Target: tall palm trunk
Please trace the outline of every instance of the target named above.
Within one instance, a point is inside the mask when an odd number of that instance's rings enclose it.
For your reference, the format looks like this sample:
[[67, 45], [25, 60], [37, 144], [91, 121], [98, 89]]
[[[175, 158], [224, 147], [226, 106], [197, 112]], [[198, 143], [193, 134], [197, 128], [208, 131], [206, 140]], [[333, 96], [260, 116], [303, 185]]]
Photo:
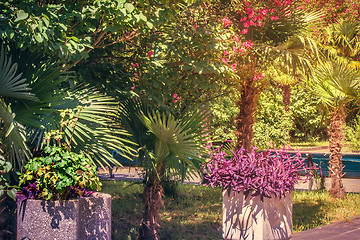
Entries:
[[329, 174], [331, 178], [331, 185], [329, 190], [330, 194], [336, 197], [341, 198], [345, 198], [345, 190], [342, 183], [342, 173], [343, 167], [342, 163], [341, 142], [343, 138], [343, 128], [345, 121], [345, 113], [344, 108], [342, 105], [341, 107], [333, 109], [332, 114], [332, 119], [329, 128], [329, 147], [330, 153], [329, 170]]
[[254, 81], [251, 79], [247, 79], [241, 90], [241, 95], [239, 103], [238, 101], [239, 113], [235, 121], [236, 126], [236, 130], [235, 134], [237, 139], [236, 149], [240, 149], [243, 146], [247, 150], [251, 150], [251, 144], [253, 136], [253, 125], [255, 121], [254, 115], [256, 110], [256, 98], [259, 93], [259, 89], [255, 85]]
[[165, 164], [158, 164], [156, 168], [156, 172], [154, 171], [149, 171], [149, 177], [145, 186], [143, 195], [145, 206], [143, 217], [141, 222], [140, 235], [139, 240], [156, 240], [160, 239], [159, 236], [160, 229], [159, 218], [159, 211], [163, 204], [162, 198], [163, 194], [163, 189], [161, 185], [161, 179], [164, 174], [165, 170]]
[[144, 191], [144, 195], [145, 207], [142, 222], [141, 221], [140, 238], [142, 240], [159, 240], [159, 227], [160, 229], [159, 220], [159, 212], [160, 208], [163, 204], [162, 198], [163, 192], [163, 188], [158, 184], [146, 184]]
[[291, 88], [289, 84], [285, 85], [283, 85], [281, 86], [283, 94], [283, 103], [285, 107], [285, 111], [289, 112], [288, 111], [290, 110], [289, 105], [290, 107], [291, 97]]

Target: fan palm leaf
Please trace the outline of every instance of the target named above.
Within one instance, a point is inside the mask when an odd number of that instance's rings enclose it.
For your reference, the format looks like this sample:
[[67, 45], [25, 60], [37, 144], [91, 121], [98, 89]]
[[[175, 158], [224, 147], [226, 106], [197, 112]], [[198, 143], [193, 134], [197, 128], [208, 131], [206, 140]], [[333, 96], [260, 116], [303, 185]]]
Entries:
[[16, 115], [12, 110], [9, 104], [5, 99], [12, 98], [18, 99], [37, 100], [34, 94], [30, 93], [31, 88], [29, 88], [29, 84], [26, 83], [26, 79], [22, 78], [22, 74], [17, 72], [17, 63], [12, 64], [12, 59], [7, 54], [3, 45], [2, 44], [0, 55], [0, 136], [3, 142], [2, 147], [4, 151], [4, 154], [9, 161], [16, 167], [21, 167], [23, 164], [30, 156], [30, 151], [25, 143], [26, 139], [26, 133], [24, 127], [15, 119]]
[[321, 101], [323, 105], [329, 108], [335, 108], [342, 105], [346, 104], [351, 101], [356, 101], [359, 96], [360, 80], [359, 73], [347, 63], [343, 62], [321, 62], [318, 66], [314, 72], [314, 76], [310, 81], [310, 88], [319, 96]]
[[26, 144], [26, 133], [24, 128], [22, 125], [15, 121], [15, 114], [11, 110], [10, 106], [7, 106], [5, 102], [0, 99], [0, 138], [2, 139], [3, 143], [2, 147], [4, 152], [5, 158], [11, 162], [14, 167], [21, 168], [25, 162], [30, 156], [30, 152]]
[[[146, 146], [147, 150], [152, 152], [153, 160], [155, 164], [163, 164], [171, 168], [174, 173], [184, 179], [186, 169], [190, 171], [192, 174], [199, 169], [202, 162], [204, 160], [205, 150], [204, 146], [210, 138], [209, 135], [212, 131], [209, 126], [210, 113], [206, 111], [195, 111], [183, 115], [177, 118], [170, 114], [161, 113], [157, 111], [147, 111], [147, 113], [142, 112], [140, 108], [141, 104], [131, 103], [132, 107], [136, 106], [137, 113], [131, 115], [137, 117], [140, 121], [136, 122], [141, 126], [136, 126], [135, 130], [128, 130], [135, 133], [140, 130], [147, 137], [139, 140], [143, 141], [137, 142], [140, 146]], [[152, 168], [152, 164], [148, 165]], [[164, 173], [156, 173], [160, 174]]]
[[110, 164], [121, 165], [118, 161], [114, 159], [110, 151], [114, 151], [126, 158], [134, 154], [134, 149], [130, 146], [135, 146], [132, 142], [128, 140], [129, 133], [122, 129], [118, 123], [120, 121], [118, 117], [118, 103], [112, 98], [104, 95], [92, 88], [82, 88], [69, 93], [69, 98], [77, 100], [77, 108], [74, 114], [79, 117], [75, 126], [66, 126], [64, 130], [65, 136], [65, 141], [70, 145], [70, 139], [73, 138], [74, 149], [85, 149], [95, 157], [91, 158], [97, 162], [97, 164], [103, 166], [104, 164], [108, 165]]
[[18, 65], [15, 62], [13, 65], [11, 57], [8, 57], [3, 45], [2, 44], [0, 55], [0, 95], [3, 99], [3, 97], [9, 97], [21, 99], [37, 100], [34, 94], [30, 93], [31, 88], [29, 88], [29, 84], [27, 83], [25, 78], [21, 78], [22, 74], [17, 72]]
[[[0, 80], [0, 87], [5, 86], [6, 97], [11, 104], [12, 112], [3, 101], [1, 106], [2, 130], [4, 137], [10, 125], [12, 131], [20, 131], [16, 134], [12, 133], [8, 135], [9, 140], [17, 136], [17, 144], [22, 143], [22, 147], [26, 146], [26, 138], [32, 149], [39, 150], [43, 147], [43, 139], [46, 132], [60, 129], [62, 118], [59, 113], [63, 110], [70, 109], [79, 114], [76, 126], [63, 126], [64, 140], [72, 146], [72, 150], [84, 153], [99, 166], [109, 165], [110, 163], [120, 165], [109, 151], [117, 151], [128, 157], [135, 151], [130, 147], [134, 145], [126, 139], [128, 134], [117, 124], [118, 104], [115, 100], [87, 86], [80, 88], [70, 89], [68, 81], [69, 77], [76, 77], [65, 71], [61, 64], [36, 57], [32, 58], [25, 52], [26, 56], [21, 64], [24, 78], [19, 74], [15, 74], [18, 66], [9, 64], [11, 59], [0, 55], [0, 76], [9, 77], [9, 81]], [[14, 154], [9, 154], [15, 158], [19, 157], [17, 167], [21, 167], [26, 160], [23, 156], [29, 156], [29, 151], [22, 155], [18, 148], [12, 147]], [[30, 62], [34, 59], [40, 59], [40, 62]], [[5, 70], [12, 74], [3, 74]], [[20, 55], [17, 60], [22, 61]], [[9, 125], [13, 120], [14, 124]], [[8, 82], [12, 84], [2, 84]]]
[[360, 39], [359, 35], [360, 31], [360, 25], [359, 23], [341, 19], [339, 22], [333, 24], [326, 28], [325, 28], [324, 32], [326, 37], [326, 43], [321, 45], [326, 57], [335, 60], [340, 58], [343, 62], [344, 61], [352, 62], [352, 65], [357, 65], [355, 59], [359, 56], [360, 52]]

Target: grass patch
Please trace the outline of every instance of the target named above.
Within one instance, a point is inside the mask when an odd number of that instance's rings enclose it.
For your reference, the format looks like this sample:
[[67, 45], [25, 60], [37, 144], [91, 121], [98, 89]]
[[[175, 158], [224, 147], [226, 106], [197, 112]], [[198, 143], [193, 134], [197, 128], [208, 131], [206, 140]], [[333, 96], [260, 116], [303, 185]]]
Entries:
[[329, 224], [337, 221], [360, 215], [360, 210], [358, 207], [360, 203], [360, 194], [348, 193], [345, 199], [340, 200], [332, 197], [325, 191], [319, 192], [313, 191], [309, 192], [303, 191], [296, 191], [293, 196], [293, 231], [296, 232], [304, 231], [313, 228], [323, 225]]
[[[221, 239], [222, 205], [221, 188], [214, 189], [202, 186], [188, 185], [180, 185], [176, 194], [164, 197], [165, 205], [161, 212], [161, 235], [162, 239]], [[316, 192], [296, 191], [293, 195], [293, 232], [297, 232], [306, 230], [358, 215], [360, 215], [360, 195], [356, 194], [347, 194], [346, 198], [342, 200], [338, 200], [329, 196], [327, 192]], [[143, 209], [141, 194], [143, 190], [143, 186], [139, 183], [122, 181], [103, 181], [103, 187], [102, 191], [112, 195], [112, 239], [136, 239], [137, 233]]]

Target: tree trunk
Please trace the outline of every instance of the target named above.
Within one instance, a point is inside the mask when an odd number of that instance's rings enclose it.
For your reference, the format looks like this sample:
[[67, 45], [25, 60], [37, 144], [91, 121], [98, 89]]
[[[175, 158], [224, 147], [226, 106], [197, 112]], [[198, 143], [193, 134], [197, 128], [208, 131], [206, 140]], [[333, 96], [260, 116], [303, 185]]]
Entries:
[[282, 88], [283, 98], [283, 103], [285, 107], [285, 111], [289, 111], [290, 108], [289, 108], [291, 100], [290, 101], [291, 97], [291, 89], [290, 85], [282, 85], [281, 88]]
[[256, 110], [256, 98], [259, 93], [259, 91], [256, 87], [252, 79], [247, 79], [241, 90], [241, 95], [240, 100], [237, 104], [240, 110], [235, 121], [236, 126], [236, 130], [235, 134], [237, 139], [236, 149], [240, 149], [243, 146], [245, 150], [250, 150], [252, 145], [251, 144], [253, 136], [253, 125], [255, 121], [254, 114]]
[[343, 137], [343, 128], [345, 121], [345, 112], [343, 106], [336, 109], [334, 107], [332, 114], [332, 119], [329, 128], [329, 148], [330, 152], [329, 169], [329, 174], [331, 178], [331, 185], [329, 191], [332, 196], [339, 198], [345, 198], [345, 190], [342, 183], [342, 175], [343, 177], [342, 170], [343, 170], [342, 161], [341, 144]]
[[145, 207], [142, 221], [141, 222], [140, 235], [139, 240], [159, 240], [159, 227], [160, 229], [159, 220], [159, 210], [163, 203], [162, 198], [163, 192], [163, 188], [158, 184], [152, 185], [147, 183], [144, 190], [144, 195]]

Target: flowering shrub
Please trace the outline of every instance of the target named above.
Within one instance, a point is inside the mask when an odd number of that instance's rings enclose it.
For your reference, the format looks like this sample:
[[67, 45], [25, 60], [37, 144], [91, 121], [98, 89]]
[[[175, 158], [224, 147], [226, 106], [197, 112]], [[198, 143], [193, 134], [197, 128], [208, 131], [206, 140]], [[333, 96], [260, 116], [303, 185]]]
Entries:
[[300, 179], [301, 173], [305, 173], [306, 177], [304, 181], [308, 180], [317, 168], [315, 167], [310, 167], [305, 163], [306, 159], [301, 157], [301, 154], [298, 152], [294, 155], [287, 153], [286, 149], [278, 150], [266, 150], [259, 153], [255, 147], [249, 152], [243, 149], [232, 151], [232, 156], [229, 157], [222, 149], [214, 149], [210, 154], [210, 160], [203, 165], [203, 169], [205, 174], [206, 185], [214, 187], [220, 186], [226, 189], [231, 189], [236, 192], [243, 191], [246, 197], [251, 193], [251, 197], [260, 196], [261, 200], [265, 197], [269, 198], [273, 195], [280, 198], [288, 192], [293, 190], [295, 185]]

